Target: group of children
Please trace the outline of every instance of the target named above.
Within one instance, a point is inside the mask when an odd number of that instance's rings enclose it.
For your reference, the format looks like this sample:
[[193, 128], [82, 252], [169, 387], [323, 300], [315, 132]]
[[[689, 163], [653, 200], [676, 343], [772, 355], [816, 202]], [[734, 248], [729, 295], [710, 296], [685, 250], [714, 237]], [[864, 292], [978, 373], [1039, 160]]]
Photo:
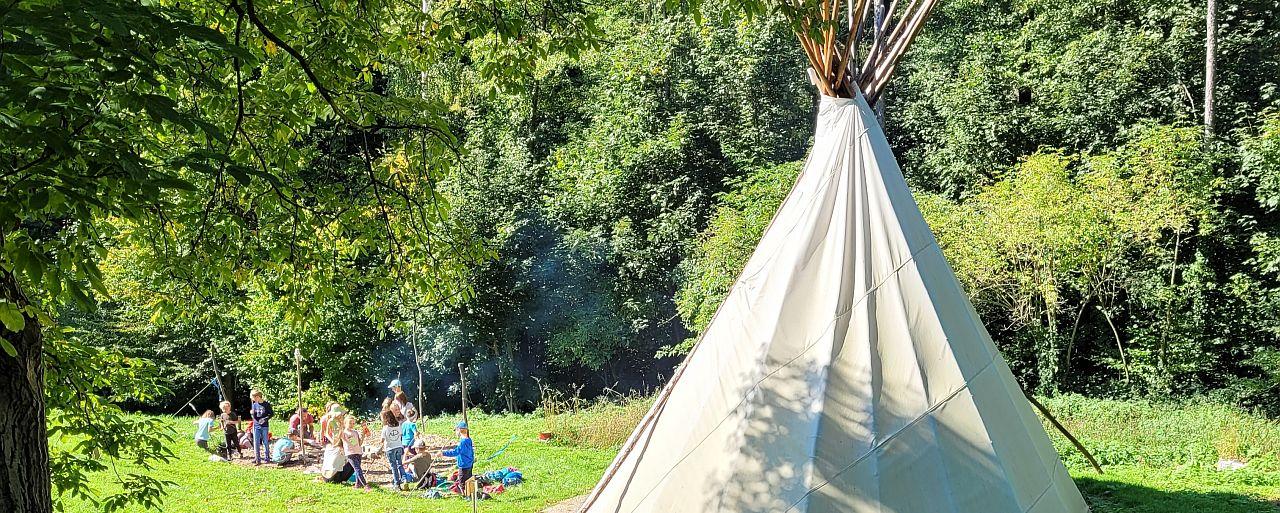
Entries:
[[[313, 437], [314, 418], [303, 409], [290, 418], [288, 435], [270, 443], [269, 425], [274, 412], [259, 390], [250, 392], [250, 431], [246, 433], [240, 419], [231, 409], [231, 404], [226, 401], [220, 403], [221, 414], [216, 415], [210, 410], [196, 421], [195, 441], [198, 446], [229, 461], [233, 453], [242, 459], [242, 443], [247, 441], [254, 454], [254, 464], [259, 465], [265, 460], [281, 464], [289, 463], [305, 441], [313, 439], [315, 445], [324, 449], [326, 455], [322, 481], [340, 475], [354, 475], [356, 487], [370, 490], [362, 465], [365, 452], [364, 442], [371, 434], [371, 429], [335, 402], [328, 403], [320, 419], [318, 437]], [[384, 400], [380, 414], [382, 447], [390, 467], [393, 484], [398, 489], [429, 486], [432, 455], [426, 448], [425, 441], [417, 437], [417, 410], [402, 391], [398, 378], [389, 385], [394, 395]], [[440, 452], [439, 456], [456, 459], [460, 484], [471, 478], [474, 462], [474, 449], [466, 422], [460, 422], [454, 428], [459, 440], [458, 446]], [[211, 430], [224, 431], [225, 440], [220, 452], [209, 446]], [[344, 455], [346, 462], [338, 461]]]
[[[230, 461], [233, 451], [237, 457], [243, 458], [242, 450], [247, 445], [253, 452], [255, 465], [259, 465], [264, 461], [287, 463], [293, 454], [300, 450], [302, 439], [299, 429], [299, 415], [295, 413], [288, 436], [279, 438], [273, 446], [270, 442], [270, 419], [275, 414], [270, 404], [259, 390], [252, 390], [250, 396], [251, 402], [249, 424], [249, 431], [244, 430], [244, 421], [232, 411], [230, 401], [222, 401], [219, 405], [221, 412], [215, 416], [213, 410], [207, 410], [196, 422], [197, 428], [194, 436], [197, 446]], [[224, 432], [224, 442], [217, 451], [209, 446], [211, 431], [216, 429]]]

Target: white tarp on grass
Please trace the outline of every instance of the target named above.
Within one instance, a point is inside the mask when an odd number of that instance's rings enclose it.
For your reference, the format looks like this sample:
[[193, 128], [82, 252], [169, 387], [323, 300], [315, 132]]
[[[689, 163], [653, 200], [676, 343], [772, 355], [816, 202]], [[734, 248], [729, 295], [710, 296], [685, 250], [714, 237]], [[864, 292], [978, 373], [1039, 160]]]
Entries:
[[814, 146], [795, 187], [777, 213], [739, 279], [682, 368], [615, 461], [584, 509], [591, 512], [694, 512], [1079, 513], [1088, 509], [1011, 373], [967, 299], [917, 207], [873, 113], [861, 96], [853, 99], [822, 98]]

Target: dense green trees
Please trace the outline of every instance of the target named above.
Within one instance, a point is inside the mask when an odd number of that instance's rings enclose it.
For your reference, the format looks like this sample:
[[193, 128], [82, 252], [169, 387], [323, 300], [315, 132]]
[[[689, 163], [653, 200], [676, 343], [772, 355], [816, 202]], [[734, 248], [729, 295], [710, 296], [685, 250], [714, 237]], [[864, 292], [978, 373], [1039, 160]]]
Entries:
[[[434, 1], [426, 14], [413, 2], [110, 2], [20, 1], [0, 13], [0, 188], [0, 324], [0, 457], [22, 457], [22, 471], [42, 477], [47, 460], [58, 491], [86, 494], [80, 472], [102, 462], [86, 454], [147, 460], [166, 456], [118, 406], [174, 409], [207, 383], [215, 354], [235, 394], [256, 386], [292, 406], [292, 350], [304, 351], [303, 376], [313, 400], [371, 401], [390, 377], [416, 377], [415, 352], [421, 355], [428, 411], [452, 407], [457, 362], [467, 363], [476, 401], [487, 407], [523, 410], [536, 403], [536, 379], [555, 385], [586, 384], [585, 392], [654, 386], [709, 320], [795, 177], [811, 136], [814, 98], [791, 27], [757, 2], [666, 2], [701, 5], [703, 20], [641, 1], [599, 6], [578, 2]], [[1280, 117], [1276, 114], [1280, 9], [1275, 0], [1234, 2], [1219, 13], [1218, 140], [1198, 138], [1204, 29], [1200, 5], [1183, 0], [1094, 1], [984, 0], [943, 2], [888, 88], [886, 130], [949, 257], [1002, 348], [1028, 387], [1106, 394], [1213, 394], [1248, 405], [1275, 405], [1280, 383]], [[2, 470], [0, 507], [46, 510], [49, 487]], [[130, 494], [101, 498], [105, 506], [154, 500], [162, 482], [124, 475]], [[13, 423], [46, 416], [48, 432], [82, 444], [44, 460], [44, 427]]]
[[[134, 322], [123, 333], [144, 333], [132, 310], [145, 310], [151, 324], [171, 317], [199, 319], [242, 304], [250, 296], [276, 301], [283, 318], [299, 325], [318, 321], [322, 306], [348, 303], [356, 290], [371, 298], [359, 312], [375, 323], [387, 318], [391, 297], [412, 297], [415, 304], [440, 304], [464, 298], [469, 265], [487, 255], [464, 228], [451, 220], [437, 184], [456, 164], [457, 141], [447, 123], [449, 100], [418, 86], [411, 92], [387, 89], [387, 70], [429, 82], [431, 72], [463, 67], [490, 90], [516, 88], [535, 59], [562, 52], [572, 55], [596, 43], [592, 17], [575, 1], [541, 3], [536, 9], [505, 2], [434, 2], [431, 10], [396, 2], [129, 2], [34, 1], [13, 2], [0, 11], [0, 161], [5, 200], [0, 206], [0, 350], [0, 458], [7, 462], [0, 476], [0, 509], [39, 512], [51, 509], [50, 474], [61, 492], [89, 493], [77, 476], [120, 458], [164, 457], [148, 439], [152, 430], [133, 424], [112, 404], [130, 390], [142, 402], [156, 395], [114, 337], [86, 337], [66, 330], [54, 317], [71, 321], [117, 293], [126, 299], [117, 309]], [[155, 499], [160, 481], [130, 474], [124, 493], [101, 499], [105, 508]], [[71, 437], [75, 454], [46, 451], [47, 434]], [[107, 284], [100, 262], [117, 262], [128, 278]], [[185, 330], [197, 344], [207, 331]]]
[[[1218, 141], [1203, 142], [1195, 125], [1203, 64], [1203, 22], [1197, 6], [1181, 2], [1062, 3], [1050, 2], [945, 2], [906, 61], [900, 77], [890, 90], [887, 128], [901, 162], [947, 254], [999, 344], [1026, 385], [1047, 393], [1065, 389], [1099, 394], [1214, 395], [1245, 404], [1264, 406], [1274, 393], [1276, 331], [1273, 233], [1280, 222], [1268, 191], [1274, 122], [1275, 75], [1257, 75], [1254, 70], [1273, 70], [1278, 60], [1259, 51], [1276, 47], [1274, 1], [1234, 5], [1221, 28], [1221, 60], [1235, 64], [1219, 68], [1219, 106]], [[725, 195], [714, 223], [693, 258], [680, 297], [685, 321], [695, 327], [702, 325], [746, 258], [769, 213], [782, 198], [758, 184], [788, 182], [762, 169]]]

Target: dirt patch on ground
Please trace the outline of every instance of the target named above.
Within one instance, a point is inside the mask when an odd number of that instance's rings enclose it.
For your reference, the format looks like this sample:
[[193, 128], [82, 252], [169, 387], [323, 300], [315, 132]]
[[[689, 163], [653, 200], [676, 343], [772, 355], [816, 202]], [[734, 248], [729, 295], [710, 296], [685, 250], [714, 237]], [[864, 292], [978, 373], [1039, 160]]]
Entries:
[[564, 500], [542, 511], [542, 513], [576, 513], [585, 502], [589, 494], [585, 494], [583, 495]]
[[[382, 448], [383, 440], [376, 432], [365, 439], [365, 456], [361, 465], [367, 481], [372, 485], [387, 488], [392, 487], [392, 482], [389, 463]], [[323, 447], [307, 442], [306, 454], [295, 461], [282, 465], [266, 462], [261, 466], [289, 469], [305, 474], [318, 476], [320, 472], [320, 458], [323, 453]], [[456, 445], [456, 441], [437, 435], [427, 434], [418, 438], [426, 442], [427, 450], [435, 456], [441, 450]], [[432, 463], [432, 471], [443, 477], [448, 477], [455, 469], [453, 460], [437, 457]], [[242, 449], [243, 457], [237, 457], [234, 453], [230, 462], [237, 465], [253, 467], [254, 461], [252, 450]]]

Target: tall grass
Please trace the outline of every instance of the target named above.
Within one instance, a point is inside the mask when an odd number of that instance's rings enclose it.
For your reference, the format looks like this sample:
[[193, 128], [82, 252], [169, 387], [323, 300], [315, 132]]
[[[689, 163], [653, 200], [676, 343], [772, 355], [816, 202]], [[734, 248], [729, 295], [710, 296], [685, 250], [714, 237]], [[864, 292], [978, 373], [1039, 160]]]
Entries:
[[[1134, 400], [1112, 400], [1088, 398], [1076, 395], [1064, 395], [1044, 400], [1046, 406], [1096, 455], [1102, 465], [1130, 464], [1165, 467], [1212, 467], [1221, 459], [1233, 459], [1248, 463], [1250, 469], [1265, 471], [1280, 471], [1280, 423], [1247, 413], [1236, 407], [1204, 401], [1169, 403]], [[1047, 428], [1056, 446], [1070, 466], [1084, 466], [1084, 460], [1054, 429]]]
[[[1064, 395], [1042, 400], [1056, 417], [1089, 448], [1103, 466], [1134, 465], [1150, 467], [1212, 469], [1222, 458], [1244, 462], [1251, 471], [1280, 472], [1280, 423], [1245, 412], [1236, 407], [1202, 400], [1181, 403], [1087, 398], [1079, 395]], [[615, 448], [623, 443], [654, 401], [652, 396], [630, 396], [588, 401], [578, 398], [575, 393], [544, 393], [544, 416], [550, 415], [546, 423], [557, 443], [603, 449]], [[1046, 421], [1045, 427], [1064, 462], [1072, 468], [1089, 468], [1086, 459]]]
[[558, 444], [588, 447], [599, 449], [613, 449], [623, 444], [653, 403], [654, 396], [633, 394], [627, 395], [604, 396], [592, 401], [581, 399], [576, 390], [566, 392], [543, 387], [540, 413], [544, 418], [544, 430], [552, 434], [554, 442]]

